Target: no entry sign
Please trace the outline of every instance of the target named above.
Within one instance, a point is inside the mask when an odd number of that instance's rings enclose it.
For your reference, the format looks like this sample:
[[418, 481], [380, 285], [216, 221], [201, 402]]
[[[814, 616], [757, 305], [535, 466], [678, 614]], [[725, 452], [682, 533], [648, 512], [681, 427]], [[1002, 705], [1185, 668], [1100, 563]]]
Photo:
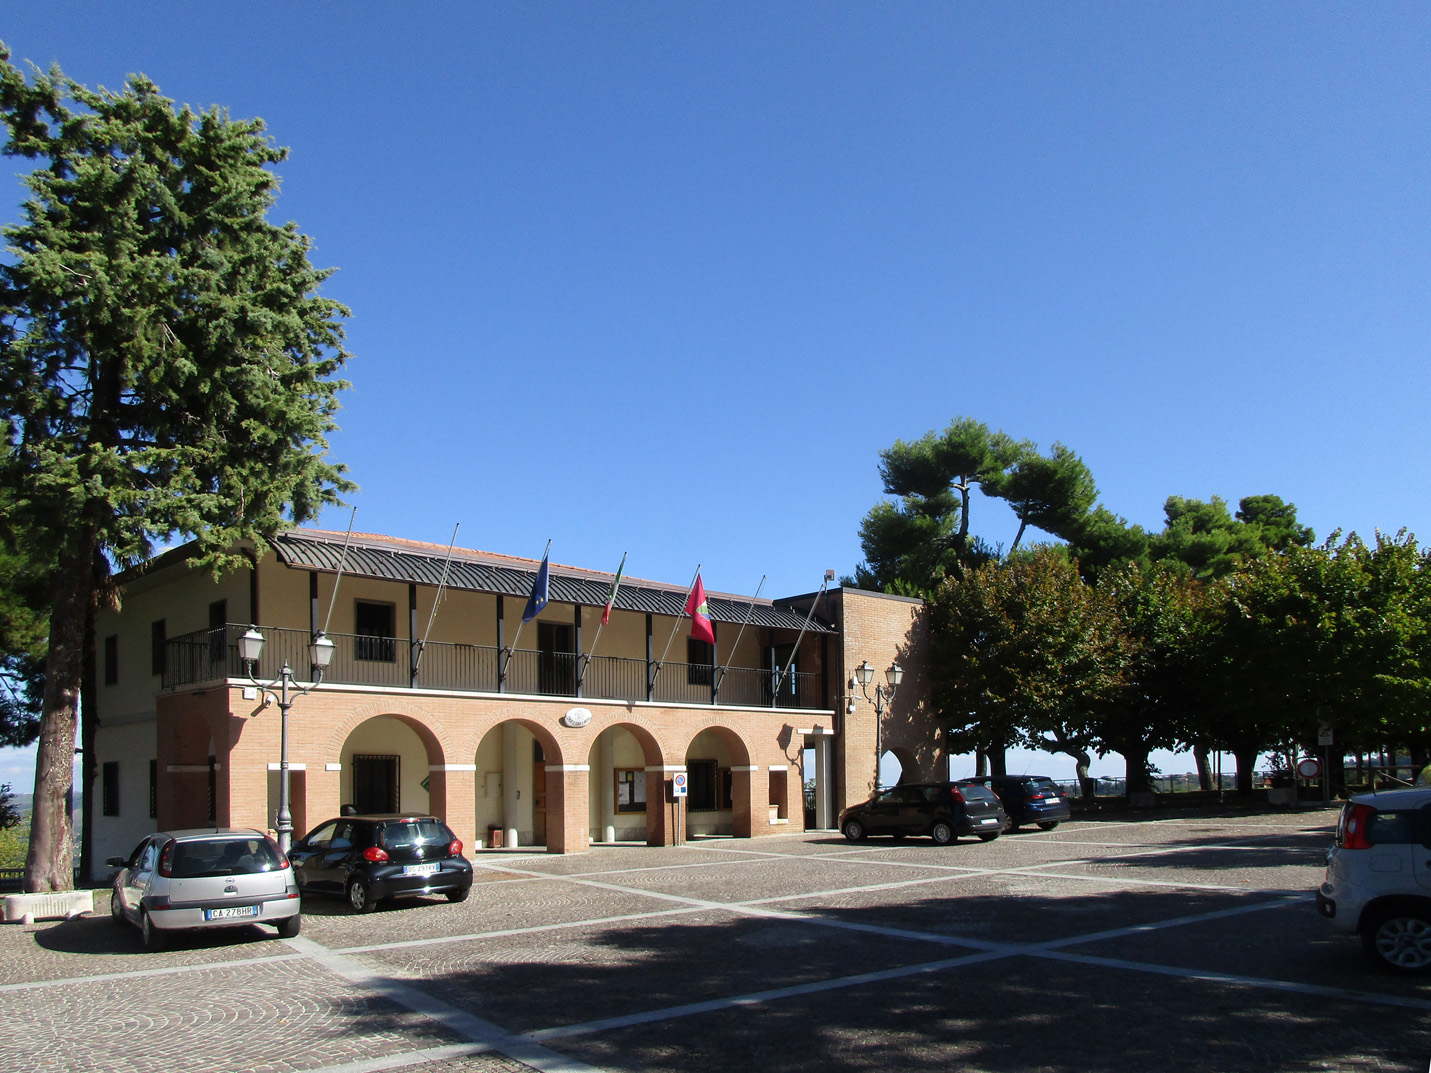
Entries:
[[687, 774], [683, 772], [673, 774], [672, 787], [673, 785], [673, 796], [678, 797], [684, 797], [688, 796], [688, 789]]

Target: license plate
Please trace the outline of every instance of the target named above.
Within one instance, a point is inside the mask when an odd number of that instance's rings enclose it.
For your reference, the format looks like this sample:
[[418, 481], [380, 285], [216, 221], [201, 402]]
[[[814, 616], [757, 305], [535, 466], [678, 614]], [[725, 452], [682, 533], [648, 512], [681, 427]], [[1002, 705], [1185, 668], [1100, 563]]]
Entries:
[[260, 912], [260, 907], [256, 906], [239, 906], [209, 909], [205, 910], [204, 916], [206, 920], [257, 917]]
[[404, 866], [403, 873], [406, 876], [420, 876], [436, 874], [440, 869], [440, 864], [435, 862], [422, 864]]
[[984, 818], [979, 820], [980, 825], [989, 824], [998, 822], [996, 818], [991, 817], [989, 818]]

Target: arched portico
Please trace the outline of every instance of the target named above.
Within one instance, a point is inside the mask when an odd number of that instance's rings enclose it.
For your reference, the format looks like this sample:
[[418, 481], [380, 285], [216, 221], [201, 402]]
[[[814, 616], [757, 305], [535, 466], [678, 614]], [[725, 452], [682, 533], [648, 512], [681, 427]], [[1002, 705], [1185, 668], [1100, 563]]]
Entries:
[[592, 745], [588, 757], [590, 784], [589, 824], [593, 841], [607, 842], [643, 840], [652, 845], [661, 845], [661, 816], [665, 797], [661, 749], [654, 735], [646, 728], [634, 723], [619, 723], [604, 729]]
[[[701, 728], [687, 744], [684, 755], [688, 792], [684, 807], [685, 837], [721, 834], [750, 837], [757, 822], [762, 826], [768, 821], [758, 813], [764, 808], [768, 813], [768, 802], [760, 792], [758, 772], [750, 763], [750, 750], [739, 734], [731, 728], [716, 724]], [[770, 774], [785, 775], [784, 769]]]
[[[585, 848], [585, 772], [565, 766], [560, 745], [548, 729], [535, 720], [507, 719], [491, 727], [481, 738], [474, 755], [474, 785], [473, 814], [476, 833], [489, 846], [499, 836], [505, 849], [523, 845], [541, 845], [557, 852]], [[572, 846], [569, 807], [574, 797], [581, 798], [581, 845]]]

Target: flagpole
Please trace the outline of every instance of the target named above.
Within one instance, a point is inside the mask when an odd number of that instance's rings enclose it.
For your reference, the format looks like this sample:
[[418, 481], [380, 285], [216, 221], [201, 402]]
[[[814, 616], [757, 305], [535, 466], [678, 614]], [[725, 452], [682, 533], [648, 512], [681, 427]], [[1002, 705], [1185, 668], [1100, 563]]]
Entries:
[[834, 576], [834, 570], [827, 570], [820, 588], [817, 593], [791, 651], [791, 655], [784, 669], [777, 675], [774, 685], [774, 698], [778, 704], [778, 697], [781, 686], [795, 659], [801, 642], [820, 600], [826, 592], [829, 582]]
[[680, 618], [684, 616], [685, 606], [700, 574], [701, 564], [698, 564], [695, 572], [681, 601], [681, 610], [677, 612], [675, 621], [665, 649], [660, 660], [657, 661], [648, 686], [648, 696], [652, 693], [657, 678], [664, 664], [666, 656], [677, 632]]
[[[505, 681], [508, 667], [516, 649], [517, 642], [526, 623], [524, 619], [519, 622], [518, 628], [511, 645], [505, 647], [503, 651], [505, 658], [499, 674], [499, 680]], [[549, 538], [541, 561], [546, 561], [549, 555], [551, 539]]]
[[428, 624], [422, 640], [417, 643], [417, 647], [412, 659], [411, 675], [413, 685], [416, 686], [417, 675], [420, 663], [449, 575], [451, 560], [457, 534], [460, 528], [460, 522], [455, 524], [444, 565], [444, 570], [434, 600]]
[[[578, 660], [577, 677], [577, 688], [579, 696], [585, 672], [593, 657], [602, 631], [605, 624], [605, 614], [599, 623], [588, 652], [581, 655]], [[608, 601], [608, 605], [613, 603], [619, 586], [628, 552], [623, 552], [623, 556], [615, 576], [612, 589]]]
[[[732, 656], [736, 652], [744, 630], [748, 624], [753, 613], [755, 602], [759, 597], [767, 576], [762, 574], [762, 578], [753, 597], [748, 605], [747, 615], [741, 626], [734, 643], [730, 650]], [[714, 694], [718, 698], [719, 689], [729, 668], [727, 664], [722, 664], [717, 670], [717, 674], [714, 686]]]
[[329, 607], [322, 631], [326, 636], [333, 612], [339, 585], [343, 572], [356, 514], [356, 506], [354, 506], [350, 515], [350, 522], [341, 554]]

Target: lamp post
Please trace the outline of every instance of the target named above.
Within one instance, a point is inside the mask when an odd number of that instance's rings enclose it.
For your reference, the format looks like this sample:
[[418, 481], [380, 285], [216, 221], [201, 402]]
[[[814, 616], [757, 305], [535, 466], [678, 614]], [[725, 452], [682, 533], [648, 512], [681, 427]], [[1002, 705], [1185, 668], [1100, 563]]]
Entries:
[[[892, 701], [894, 694], [902, 679], [903, 670], [896, 661], [884, 672], [888, 688], [883, 684], [876, 685], [876, 691], [872, 702], [875, 708], [876, 720], [876, 759], [875, 782], [876, 790], [880, 789], [880, 776], [879, 769], [882, 758], [882, 717], [887, 701]], [[866, 658], [854, 671], [853, 681], [858, 683], [867, 701], [871, 701], [867, 687], [873, 681], [875, 670]]]
[[261, 697], [266, 704], [270, 698], [278, 704], [281, 716], [280, 737], [280, 782], [276, 829], [280, 851], [286, 856], [291, 846], [292, 822], [290, 807], [290, 772], [288, 754], [288, 732], [289, 714], [294, 698], [311, 693], [321, 682], [324, 670], [331, 664], [335, 645], [321, 630], [314, 635], [308, 649], [310, 665], [315, 671], [311, 685], [297, 689], [291, 669], [285, 659], [278, 678], [270, 682], [260, 682], [254, 676], [254, 668], [262, 653], [265, 639], [256, 626], [251, 626], [239, 640], [239, 653], [250, 680], [259, 688]]

